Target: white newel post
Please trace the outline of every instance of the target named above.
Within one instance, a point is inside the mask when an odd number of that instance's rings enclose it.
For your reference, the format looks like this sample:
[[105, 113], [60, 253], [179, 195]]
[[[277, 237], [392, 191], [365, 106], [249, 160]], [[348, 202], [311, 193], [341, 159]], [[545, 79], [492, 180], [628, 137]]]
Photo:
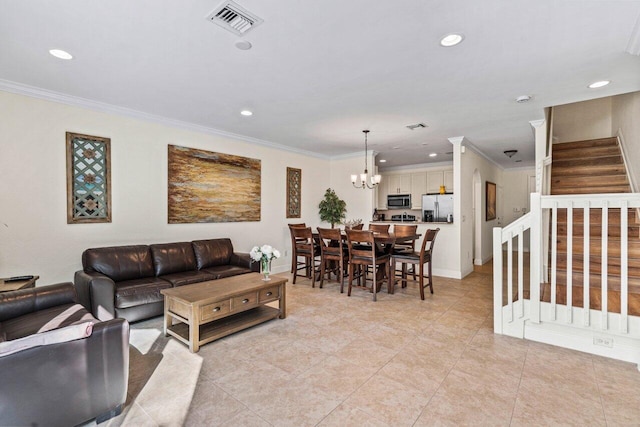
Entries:
[[531, 208], [530, 213], [532, 217], [530, 237], [530, 320], [535, 323], [540, 323], [540, 289], [542, 261], [541, 263], [542, 247], [541, 233], [542, 227], [541, 196], [540, 193], [532, 193], [530, 196], [530, 204]]
[[502, 323], [503, 319], [502, 312], [502, 299], [503, 301], [502, 284], [503, 280], [502, 273], [502, 264], [503, 260], [502, 249], [502, 228], [496, 226], [493, 230], [493, 269], [494, 303], [494, 333], [499, 334], [503, 334], [503, 327]]

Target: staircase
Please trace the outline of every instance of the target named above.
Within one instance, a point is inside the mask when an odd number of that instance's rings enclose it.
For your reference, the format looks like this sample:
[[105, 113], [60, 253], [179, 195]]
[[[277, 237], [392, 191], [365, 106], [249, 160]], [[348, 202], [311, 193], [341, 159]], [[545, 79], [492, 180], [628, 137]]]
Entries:
[[[616, 138], [599, 139], [557, 144], [553, 145], [551, 172], [551, 195], [627, 193], [631, 192], [621, 152]], [[620, 313], [621, 241], [621, 233], [628, 235], [628, 257], [629, 315], [640, 315], [640, 223], [636, 209], [628, 209], [628, 225], [626, 230], [621, 230], [620, 219], [620, 209], [609, 209], [606, 233], [608, 262], [606, 266], [608, 287], [607, 298], [608, 311]], [[602, 297], [601, 287], [603, 230], [601, 209], [590, 209], [589, 216], [589, 307], [597, 310], [601, 309]], [[584, 209], [573, 209], [572, 280], [572, 306], [583, 307], [583, 287], [585, 270], [584, 243]], [[567, 234], [568, 228], [567, 209], [557, 209], [556, 303], [567, 304], [567, 295], [568, 243]], [[542, 301], [550, 302], [551, 298], [550, 284], [544, 284], [541, 289]], [[553, 265], [550, 259], [549, 266]]]

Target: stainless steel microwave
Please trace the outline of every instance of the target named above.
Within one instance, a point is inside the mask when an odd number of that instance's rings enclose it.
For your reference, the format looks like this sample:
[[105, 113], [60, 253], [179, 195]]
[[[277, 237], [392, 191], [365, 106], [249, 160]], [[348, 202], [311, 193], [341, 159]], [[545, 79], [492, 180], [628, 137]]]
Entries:
[[398, 194], [396, 195], [387, 195], [387, 208], [391, 209], [400, 208], [411, 208], [411, 194]]

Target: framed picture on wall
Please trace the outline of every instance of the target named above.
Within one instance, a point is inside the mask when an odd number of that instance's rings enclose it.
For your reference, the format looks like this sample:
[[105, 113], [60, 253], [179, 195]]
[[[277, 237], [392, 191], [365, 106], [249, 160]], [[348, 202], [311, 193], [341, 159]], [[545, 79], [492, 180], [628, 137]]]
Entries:
[[301, 218], [301, 169], [287, 167], [286, 188], [286, 218]]
[[88, 223], [107, 223], [111, 221], [110, 139], [102, 137], [66, 132], [67, 181], [67, 224]]
[[486, 221], [495, 220], [496, 218], [496, 184], [488, 181], [486, 183]]

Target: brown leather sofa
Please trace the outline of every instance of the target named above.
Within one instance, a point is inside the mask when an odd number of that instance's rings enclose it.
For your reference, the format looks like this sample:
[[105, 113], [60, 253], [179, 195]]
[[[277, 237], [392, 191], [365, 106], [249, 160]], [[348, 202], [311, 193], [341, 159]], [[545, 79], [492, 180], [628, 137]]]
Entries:
[[103, 320], [119, 317], [131, 322], [157, 316], [163, 313], [163, 295], [159, 292], [163, 289], [247, 273], [259, 270], [259, 264], [250, 262], [249, 253], [235, 253], [230, 239], [223, 238], [188, 242], [96, 248], [85, 250], [82, 256], [83, 270], [76, 272], [74, 279], [80, 301], [96, 318]]
[[0, 425], [23, 426], [69, 426], [82, 424], [95, 418], [98, 423], [119, 414], [126, 399], [129, 364], [129, 325], [125, 319], [113, 319], [102, 323], [76, 302], [76, 292], [71, 282], [10, 292], [0, 293]]

